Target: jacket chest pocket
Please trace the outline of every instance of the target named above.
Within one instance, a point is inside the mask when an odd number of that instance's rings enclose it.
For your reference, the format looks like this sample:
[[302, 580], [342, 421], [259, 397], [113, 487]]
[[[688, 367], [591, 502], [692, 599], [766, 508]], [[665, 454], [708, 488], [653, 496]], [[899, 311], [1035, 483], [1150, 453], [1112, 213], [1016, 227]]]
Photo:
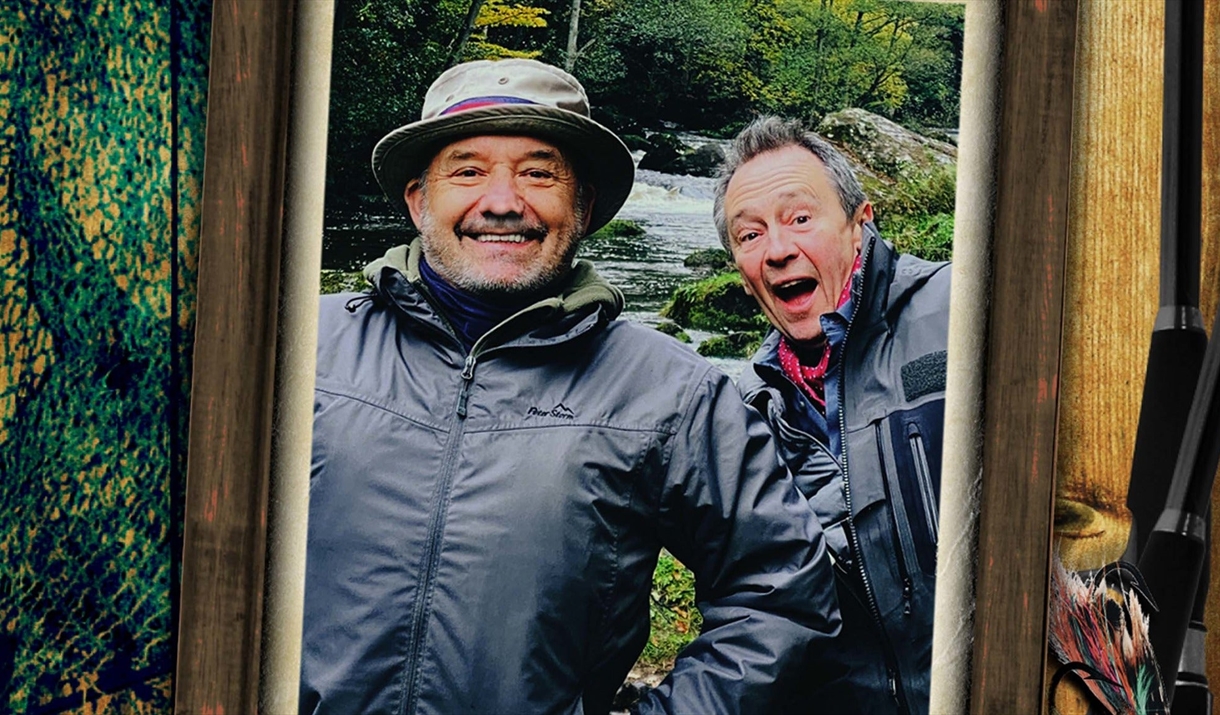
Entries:
[[930, 576], [935, 574], [938, 531], [941, 440], [943, 417], [943, 401], [937, 400], [911, 410], [896, 413], [877, 425], [877, 443], [885, 479], [886, 495], [890, 501], [895, 530], [902, 549], [902, 555], [907, 564], [917, 563], [921, 571]]

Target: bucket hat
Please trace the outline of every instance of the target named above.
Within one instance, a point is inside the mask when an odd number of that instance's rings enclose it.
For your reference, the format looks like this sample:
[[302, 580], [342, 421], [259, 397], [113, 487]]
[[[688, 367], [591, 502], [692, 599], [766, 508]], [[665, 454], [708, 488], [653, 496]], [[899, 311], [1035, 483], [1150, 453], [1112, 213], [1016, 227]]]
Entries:
[[439, 150], [456, 140], [479, 135], [525, 135], [551, 142], [573, 156], [581, 179], [591, 184], [596, 191], [587, 234], [596, 231], [611, 219], [626, 200], [634, 180], [634, 162], [625, 144], [611, 130], [591, 119], [587, 95], [578, 81], [569, 73], [532, 59], [479, 60], [457, 65], [441, 74], [426, 93], [420, 120], [395, 129], [379, 141], [373, 150], [372, 163], [375, 177], [391, 203], [409, 216], [403, 193], [408, 182], [419, 175]]

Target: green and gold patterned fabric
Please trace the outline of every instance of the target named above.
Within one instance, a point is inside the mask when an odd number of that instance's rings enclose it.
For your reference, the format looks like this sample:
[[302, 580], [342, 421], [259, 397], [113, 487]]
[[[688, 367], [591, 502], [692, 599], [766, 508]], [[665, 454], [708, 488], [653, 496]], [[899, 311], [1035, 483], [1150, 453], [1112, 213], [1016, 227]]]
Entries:
[[0, 3], [0, 712], [169, 712], [171, 705], [179, 549], [194, 304], [211, 0], [18, 0]]

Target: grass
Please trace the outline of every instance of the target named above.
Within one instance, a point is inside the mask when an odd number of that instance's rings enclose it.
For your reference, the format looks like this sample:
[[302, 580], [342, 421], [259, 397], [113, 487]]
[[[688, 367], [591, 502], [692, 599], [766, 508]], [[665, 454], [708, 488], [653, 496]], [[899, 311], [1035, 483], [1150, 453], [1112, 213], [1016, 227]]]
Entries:
[[650, 598], [650, 611], [651, 631], [649, 639], [638, 661], [641, 666], [670, 669], [678, 653], [697, 636], [702, 625], [702, 617], [695, 605], [694, 577], [692, 572], [666, 551], [662, 551], [656, 566]]

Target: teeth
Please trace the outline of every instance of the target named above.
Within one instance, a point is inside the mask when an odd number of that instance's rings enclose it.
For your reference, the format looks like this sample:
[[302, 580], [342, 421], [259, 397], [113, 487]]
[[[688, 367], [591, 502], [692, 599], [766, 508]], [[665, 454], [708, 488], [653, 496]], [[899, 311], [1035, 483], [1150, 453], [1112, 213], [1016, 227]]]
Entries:
[[520, 234], [509, 234], [505, 235], [489, 234], [482, 234], [471, 236], [476, 240], [482, 242], [494, 242], [517, 243], [522, 243], [527, 240], [525, 236]]

